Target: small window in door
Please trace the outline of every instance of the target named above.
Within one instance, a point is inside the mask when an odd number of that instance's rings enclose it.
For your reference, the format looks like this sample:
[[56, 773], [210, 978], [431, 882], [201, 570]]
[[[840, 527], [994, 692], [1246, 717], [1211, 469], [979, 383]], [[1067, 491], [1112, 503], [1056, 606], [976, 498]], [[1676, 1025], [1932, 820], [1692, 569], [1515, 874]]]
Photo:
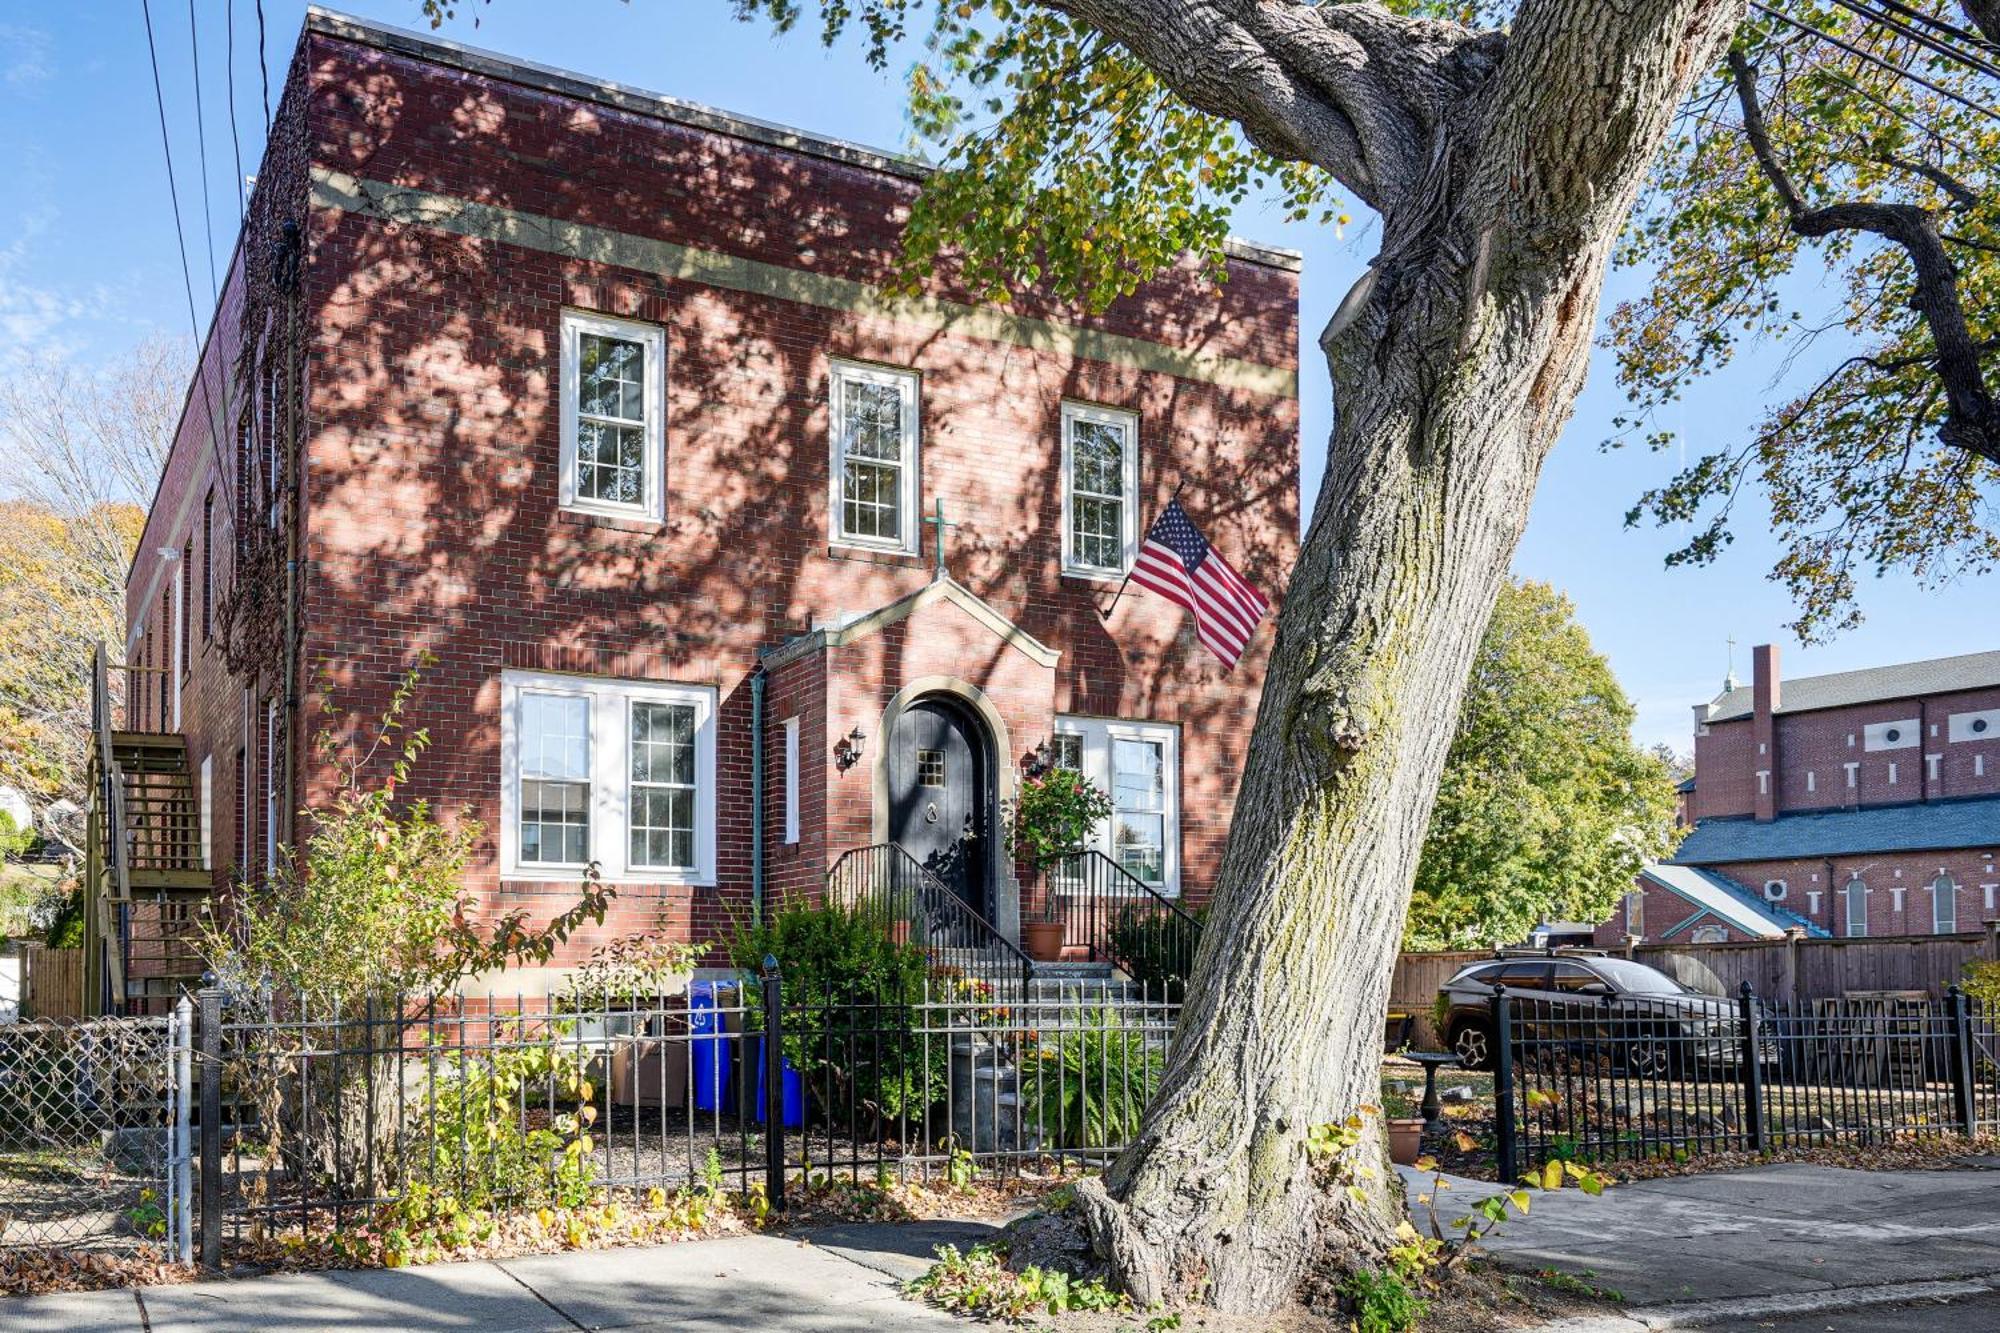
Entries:
[[944, 752], [938, 749], [921, 749], [917, 749], [917, 779], [920, 786], [941, 788], [946, 786]]

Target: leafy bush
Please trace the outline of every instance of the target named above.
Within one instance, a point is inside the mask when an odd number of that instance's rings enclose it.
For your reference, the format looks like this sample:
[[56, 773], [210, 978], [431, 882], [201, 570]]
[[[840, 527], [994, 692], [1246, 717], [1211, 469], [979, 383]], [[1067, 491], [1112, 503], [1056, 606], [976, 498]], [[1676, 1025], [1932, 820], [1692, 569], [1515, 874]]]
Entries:
[[1192, 921], [1165, 907], [1128, 905], [1120, 909], [1107, 935], [1110, 954], [1134, 981], [1154, 989], [1185, 986], [1200, 937], [1201, 915], [1196, 915]]
[[1428, 1303], [1416, 1296], [1402, 1278], [1395, 1273], [1376, 1270], [1362, 1270], [1351, 1275], [1341, 1285], [1340, 1291], [1353, 1303], [1357, 1333], [1406, 1333], [1415, 1328], [1428, 1312]]
[[50, 948], [74, 949], [83, 947], [85, 934], [85, 916], [84, 896], [80, 885], [70, 882], [65, 885], [54, 886], [37, 900], [31, 917], [41, 923], [44, 942]]
[[[418, 1194], [434, 1215], [496, 1206], [576, 1208], [587, 1200], [596, 1174], [591, 1127], [597, 1115], [582, 1052], [566, 1042], [572, 1028], [558, 1023], [537, 1039], [525, 1040], [517, 1024], [500, 1028], [492, 1051], [442, 1053], [434, 1057], [437, 1072], [428, 1114], [420, 1121], [425, 1139]], [[550, 1104], [570, 1109], [543, 1112]]]
[[23, 855], [34, 845], [37, 835], [33, 827], [19, 828], [10, 813], [0, 809], [0, 858], [12, 859]]
[[1019, 1079], [1022, 1099], [1034, 1108], [1035, 1124], [1047, 1147], [1078, 1149], [1104, 1148], [1130, 1142], [1137, 1132], [1139, 1120], [1157, 1088], [1164, 1063], [1164, 1051], [1139, 1031], [1126, 1028], [1118, 1010], [1103, 1006], [1084, 1015], [1082, 1029], [1041, 1034], [1031, 1039]]
[[[821, 1109], [852, 1104], [887, 1118], [914, 1116], [944, 1097], [949, 1073], [949, 1043], [924, 1037], [917, 1007], [924, 999], [930, 961], [921, 947], [895, 938], [888, 917], [866, 906], [785, 904], [756, 926], [739, 925], [730, 952], [734, 966], [755, 976], [767, 954], [779, 960], [785, 1001], [785, 1056], [801, 1072]], [[761, 991], [753, 982], [745, 984], [754, 1011]]]
[[1060, 1271], [1031, 1265], [1017, 1273], [1006, 1266], [1002, 1248], [981, 1244], [962, 1254], [954, 1245], [938, 1246], [936, 1264], [908, 1285], [910, 1291], [943, 1308], [979, 1317], [1018, 1322], [1031, 1315], [1129, 1310], [1130, 1298], [1109, 1288], [1099, 1279], [1078, 1279]]
[[1011, 850], [1016, 857], [1033, 862], [1084, 846], [1094, 828], [1113, 813], [1110, 797], [1080, 772], [1066, 767], [1053, 767], [1041, 773], [1023, 775], [1011, 814], [1009, 833]]

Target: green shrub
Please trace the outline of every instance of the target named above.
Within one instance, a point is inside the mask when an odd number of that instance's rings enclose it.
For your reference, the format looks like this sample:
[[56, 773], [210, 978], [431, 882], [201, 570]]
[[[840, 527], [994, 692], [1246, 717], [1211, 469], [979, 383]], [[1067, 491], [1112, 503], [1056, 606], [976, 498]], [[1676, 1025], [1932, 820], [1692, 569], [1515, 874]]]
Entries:
[[[919, 1004], [924, 1000], [930, 963], [922, 947], [895, 939], [890, 917], [870, 907], [784, 904], [757, 926], [739, 925], [729, 953], [734, 966], [753, 978], [767, 955], [779, 960], [785, 1003], [785, 1056], [805, 1077], [812, 1099], [822, 1109], [854, 1107], [886, 1118], [913, 1117], [944, 1097], [949, 1071], [949, 1042], [924, 1033]], [[754, 1026], [760, 991], [756, 983], [745, 980]]]
[[1042, 1033], [1030, 1039], [1020, 1076], [1021, 1095], [1036, 1117], [1034, 1125], [1048, 1148], [1101, 1149], [1130, 1142], [1136, 1134], [1141, 1115], [1156, 1091], [1164, 1064], [1164, 1051], [1139, 1031], [1126, 1028], [1118, 1010], [1104, 1006], [1083, 1015], [1081, 1030]]
[[1084, 775], [1067, 767], [1054, 767], [1042, 773], [1023, 777], [1009, 819], [1009, 842], [1014, 857], [1032, 862], [1083, 847], [1095, 827], [1112, 814], [1111, 798]]
[[1155, 904], [1145, 907], [1128, 905], [1120, 909], [1109, 931], [1108, 944], [1112, 956], [1134, 981], [1153, 989], [1185, 986], [1200, 936], [1201, 917], [1188, 918]]
[[36, 903], [35, 916], [47, 922], [43, 932], [45, 944], [51, 948], [74, 949], [83, 947], [85, 936], [85, 919], [84, 896], [80, 885], [71, 884], [66, 889], [58, 885]]
[[587, 1076], [583, 1053], [568, 1042], [572, 1026], [555, 1024], [538, 1039], [524, 1040], [519, 1025], [503, 1025], [490, 1052], [442, 1052], [434, 1057], [435, 1091], [426, 1115], [412, 1119], [425, 1140], [418, 1195], [436, 1215], [499, 1206], [576, 1208], [588, 1200], [596, 1172], [592, 1134], [595, 1088]]
[[10, 813], [0, 809], [0, 857], [11, 859], [24, 855], [35, 843], [37, 836], [33, 827], [19, 828]]
[[1342, 1283], [1340, 1291], [1353, 1303], [1357, 1333], [1407, 1333], [1415, 1328], [1428, 1312], [1428, 1303], [1416, 1296], [1402, 1278], [1393, 1272], [1364, 1270], [1353, 1274]]

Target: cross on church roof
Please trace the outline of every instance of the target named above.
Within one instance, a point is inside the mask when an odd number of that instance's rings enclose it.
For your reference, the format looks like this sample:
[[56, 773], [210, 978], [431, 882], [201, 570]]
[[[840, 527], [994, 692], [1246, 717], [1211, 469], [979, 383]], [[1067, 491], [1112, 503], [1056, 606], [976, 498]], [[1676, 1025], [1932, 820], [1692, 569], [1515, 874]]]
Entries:
[[923, 522], [934, 527], [935, 563], [934, 580], [942, 581], [946, 576], [945, 551], [944, 535], [947, 529], [962, 526], [954, 522], [946, 522], [943, 502], [940, 498], [935, 501], [934, 516], [925, 518]]

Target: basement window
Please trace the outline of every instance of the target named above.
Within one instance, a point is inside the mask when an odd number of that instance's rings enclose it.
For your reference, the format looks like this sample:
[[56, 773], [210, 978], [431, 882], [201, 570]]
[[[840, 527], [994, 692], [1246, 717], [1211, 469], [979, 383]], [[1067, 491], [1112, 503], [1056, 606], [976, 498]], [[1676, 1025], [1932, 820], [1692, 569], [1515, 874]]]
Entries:
[[561, 501], [564, 508], [584, 512], [656, 520], [664, 518], [664, 333], [660, 326], [567, 310], [561, 320]]

